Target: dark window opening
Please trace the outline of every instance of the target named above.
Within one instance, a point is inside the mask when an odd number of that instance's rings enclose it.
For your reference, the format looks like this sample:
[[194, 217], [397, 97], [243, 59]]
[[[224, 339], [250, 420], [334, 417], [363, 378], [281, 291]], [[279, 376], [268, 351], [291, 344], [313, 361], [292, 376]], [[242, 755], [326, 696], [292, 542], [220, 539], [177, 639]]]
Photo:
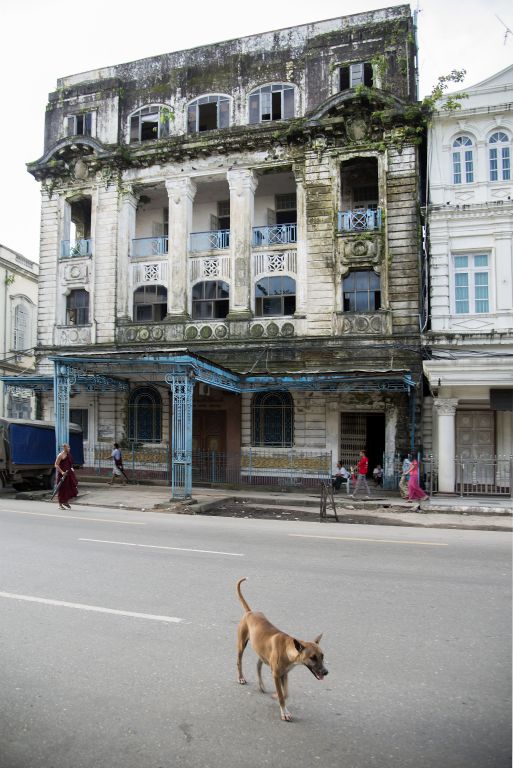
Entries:
[[257, 446], [291, 447], [293, 443], [294, 407], [291, 395], [287, 392], [264, 393], [254, 395], [251, 408], [252, 412], [252, 445]]
[[129, 420], [128, 439], [133, 442], [146, 442], [157, 443], [161, 441], [162, 410], [162, 402], [161, 397], [158, 391], [152, 387], [140, 387], [131, 392], [129, 400]]
[[87, 408], [70, 408], [69, 413], [69, 421], [81, 427], [82, 431], [82, 435], [84, 440], [88, 440], [88, 416], [89, 416]]
[[205, 281], [195, 284], [192, 290], [192, 315], [193, 319], [223, 319], [228, 315], [229, 309], [229, 285], [222, 281]]
[[366, 270], [364, 271], [354, 271], [349, 273], [343, 280], [343, 309], [347, 312], [371, 312], [379, 310], [381, 306], [380, 277], [372, 270]]
[[296, 287], [295, 280], [287, 276], [281, 276], [277, 277], [264, 277], [259, 279], [256, 284], [255, 291], [255, 315], [260, 317], [273, 316], [288, 316], [293, 315], [296, 309]]
[[67, 132], [68, 136], [79, 135], [83, 135], [92, 136], [92, 112], [87, 112], [68, 117], [68, 123]]
[[167, 289], [160, 285], [151, 284], [137, 288], [134, 292], [134, 320], [141, 322], [160, 322], [167, 316]]
[[199, 132], [217, 129], [217, 103], [211, 103], [209, 104], [201, 104], [198, 108], [198, 130]]
[[293, 224], [297, 223], [297, 208], [296, 193], [291, 193], [289, 194], [284, 194], [276, 195], [275, 199], [276, 219], [276, 225], [289, 224]]
[[67, 325], [87, 325], [89, 322], [89, 293], [83, 289], [79, 289], [75, 290], [72, 290], [67, 297], [66, 306], [66, 321]]
[[360, 62], [340, 67], [339, 74], [339, 89], [341, 91], [356, 87], [358, 85], [364, 85], [370, 87], [374, 86], [372, 64], [369, 62]]

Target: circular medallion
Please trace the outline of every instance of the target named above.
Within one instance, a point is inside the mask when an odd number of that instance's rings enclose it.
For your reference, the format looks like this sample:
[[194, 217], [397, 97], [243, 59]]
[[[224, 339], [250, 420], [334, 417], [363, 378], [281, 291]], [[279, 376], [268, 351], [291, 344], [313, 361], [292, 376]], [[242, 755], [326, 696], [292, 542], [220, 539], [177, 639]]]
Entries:
[[161, 327], [157, 327], [152, 329], [151, 334], [152, 338], [156, 340], [158, 340], [162, 339], [163, 335], [163, 330]]
[[282, 325], [281, 330], [281, 335], [284, 336], [289, 337], [294, 335], [294, 327], [293, 323], [289, 322], [287, 322]]
[[220, 325], [215, 328], [215, 336], [220, 339], [227, 337], [228, 331], [227, 327], [223, 325]]
[[150, 335], [150, 331], [146, 328], [140, 328], [138, 332], [137, 337], [139, 341], [146, 341], [149, 339]]
[[135, 329], [131, 328], [127, 329], [124, 334], [126, 340], [129, 341], [134, 341], [136, 337], [136, 333]]
[[185, 334], [185, 338], [189, 340], [192, 340], [196, 338], [198, 334], [198, 329], [194, 326], [188, 326], [186, 329]]
[[267, 335], [270, 337], [276, 337], [279, 333], [279, 328], [277, 324], [273, 322], [271, 322], [267, 327]]
[[203, 326], [200, 331], [200, 335], [203, 339], [207, 339], [211, 337], [212, 335], [212, 328], [209, 326]]
[[256, 338], [258, 338], [262, 336], [264, 332], [263, 326], [261, 324], [257, 323], [257, 324], [251, 326], [250, 333], [251, 337]]
[[345, 318], [343, 319], [342, 328], [342, 332], [345, 333], [350, 333], [352, 330], [352, 324], [350, 319], [349, 318]]
[[356, 317], [355, 324], [355, 329], [360, 332], [365, 332], [369, 330], [369, 322], [368, 318], [359, 316], [361, 317]]

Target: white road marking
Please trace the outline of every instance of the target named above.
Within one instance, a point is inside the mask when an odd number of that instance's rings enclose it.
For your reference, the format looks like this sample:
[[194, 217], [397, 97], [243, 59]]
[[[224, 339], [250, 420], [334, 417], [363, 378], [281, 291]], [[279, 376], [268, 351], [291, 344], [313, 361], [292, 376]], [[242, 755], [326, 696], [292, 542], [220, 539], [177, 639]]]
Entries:
[[406, 545], [434, 546], [443, 547], [450, 546], [446, 543], [430, 542], [425, 542], [413, 540], [406, 540], [378, 539], [359, 537], [326, 536], [320, 535], [294, 534], [287, 534], [290, 536], [304, 538], [312, 538], [333, 540], [366, 542], [375, 543], [382, 543]]
[[16, 514], [37, 516], [50, 517], [62, 519], [75, 519], [85, 521], [108, 523], [114, 523], [124, 525], [146, 526], [145, 522], [124, 521], [100, 518], [93, 518], [80, 515], [71, 515], [47, 513], [32, 512], [19, 510], [7, 509], [0, 509], [1, 512], [12, 512]]
[[15, 600], [33, 602], [53, 606], [71, 608], [85, 611], [89, 611], [150, 620], [171, 623], [181, 623], [183, 619], [176, 617], [161, 615], [157, 615], [127, 611], [120, 610], [78, 603], [55, 600], [51, 599], [5, 592], [0, 592], [0, 597]]
[[78, 538], [79, 541], [99, 543], [133, 547], [147, 548], [151, 549], [168, 550], [189, 552], [210, 554], [219, 555], [239, 557], [246, 556], [243, 554], [239, 553], [216, 551], [178, 547], [173, 547], [157, 545], [141, 544], [136, 543], [94, 539], [84, 538]]

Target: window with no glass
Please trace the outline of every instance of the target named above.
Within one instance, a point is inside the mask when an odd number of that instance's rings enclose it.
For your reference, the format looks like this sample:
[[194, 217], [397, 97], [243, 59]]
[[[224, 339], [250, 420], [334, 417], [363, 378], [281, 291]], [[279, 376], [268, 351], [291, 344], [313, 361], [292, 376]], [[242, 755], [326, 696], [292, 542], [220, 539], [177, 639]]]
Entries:
[[293, 118], [295, 110], [294, 97], [294, 87], [288, 84], [279, 83], [275, 84], [263, 86], [252, 92], [249, 98], [249, 123], [253, 124], [261, 122]]
[[221, 95], [211, 95], [200, 97], [189, 104], [187, 113], [188, 129], [188, 133], [202, 132], [212, 130], [225, 128], [229, 126], [229, 119], [230, 101], [229, 97]]
[[86, 112], [84, 113], [68, 116], [67, 121], [67, 136], [76, 136], [83, 135], [92, 136], [92, 118], [93, 116], [91, 112]]
[[151, 105], [142, 108], [133, 113], [130, 118], [130, 143], [154, 140], [167, 137], [169, 134], [169, 128], [172, 112], [171, 108], [164, 105]]
[[341, 91], [356, 87], [358, 85], [364, 85], [369, 87], [373, 87], [373, 75], [372, 64], [369, 62], [360, 62], [340, 67], [339, 74], [339, 89]]

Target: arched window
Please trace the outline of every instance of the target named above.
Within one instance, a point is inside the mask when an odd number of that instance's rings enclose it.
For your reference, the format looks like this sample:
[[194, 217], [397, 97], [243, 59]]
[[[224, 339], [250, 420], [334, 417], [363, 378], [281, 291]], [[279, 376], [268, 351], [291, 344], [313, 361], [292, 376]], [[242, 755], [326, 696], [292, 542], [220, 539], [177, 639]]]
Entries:
[[135, 442], [149, 442], [156, 443], [161, 442], [162, 408], [162, 401], [159, 393], [154, 387], [140, 387], [130, 392], [129, 405], [129, 425], [128, 436], [130, 441]]
[[452, 161], [453, 173], [453, 184], [470, 183], [474, 182], [474, 177], [472, 140], [467, 136], [459, 136], [453, 143]]
[[294, 404], [291, 395], [287, 392], [265, 392], [255, 394], [252, 401], [252, 446], [292, 447], [293, 441]]
[[230, 100], [228, 96], [215, 94], [201, 97], [189, 103], [187, 114], [188, 133], [193, 133], [225, 128], [229, 126], [230, 118]]
[[155, 284], [149, 284], [137, 288], [134, 292], [133, 315], [135, 321], [142, 322], [160, 322], [166, 317], [167, 311], [167, 289], [163, 286]]
[[267, 121], [293, 118], [295, 113], [294, 94], [294, 86], [284, 83], [275, 83], [277, 84], [266, 85], [254, 90], [249, 97], [249, 123], [252, 124]]
[[23, 303], [18, 303], [14, 310], [13, 335], [13, 350], [27, 350], [30, 346], [30, 316], [28, 307]]
[[130, 143], [152, 140], [163, 138], [169, 136], [169, 125], [173, 115], [173, 111], [170, 107], [159, 104], [143, 107], [132, 114], [129, 121], [130, 127]]
[[83, 289], [71, 290], [66, 301], [66, 325], [87, 325], [89, 322], [89, 293]]
[[347, 276], [343, 278], [343, 310], [347, 312], [372, 312], [380, 309], [381, 305], [380, 276], [372, 270], [350, 271]]
[[502, 131], [498, 131], [491, 135], [489, 139], [489, 157], [490, 181], [509, 181], [511, 178], [511, 164], [510, 141], [508, 135]]
[[260, 317], [271, 316], [288, 316], [294, 314], [296, 307], [296, 284], [294, 278], [283, 275], [272, 277], [262, 277], [256, 282], [255, 291], [255, 315]]
[[222, 281], [204, 281], [194, 285], [192, 289], [192, 319], [221, 319], [227, 317], [229, 310], [229, 288], [228, 284]]

